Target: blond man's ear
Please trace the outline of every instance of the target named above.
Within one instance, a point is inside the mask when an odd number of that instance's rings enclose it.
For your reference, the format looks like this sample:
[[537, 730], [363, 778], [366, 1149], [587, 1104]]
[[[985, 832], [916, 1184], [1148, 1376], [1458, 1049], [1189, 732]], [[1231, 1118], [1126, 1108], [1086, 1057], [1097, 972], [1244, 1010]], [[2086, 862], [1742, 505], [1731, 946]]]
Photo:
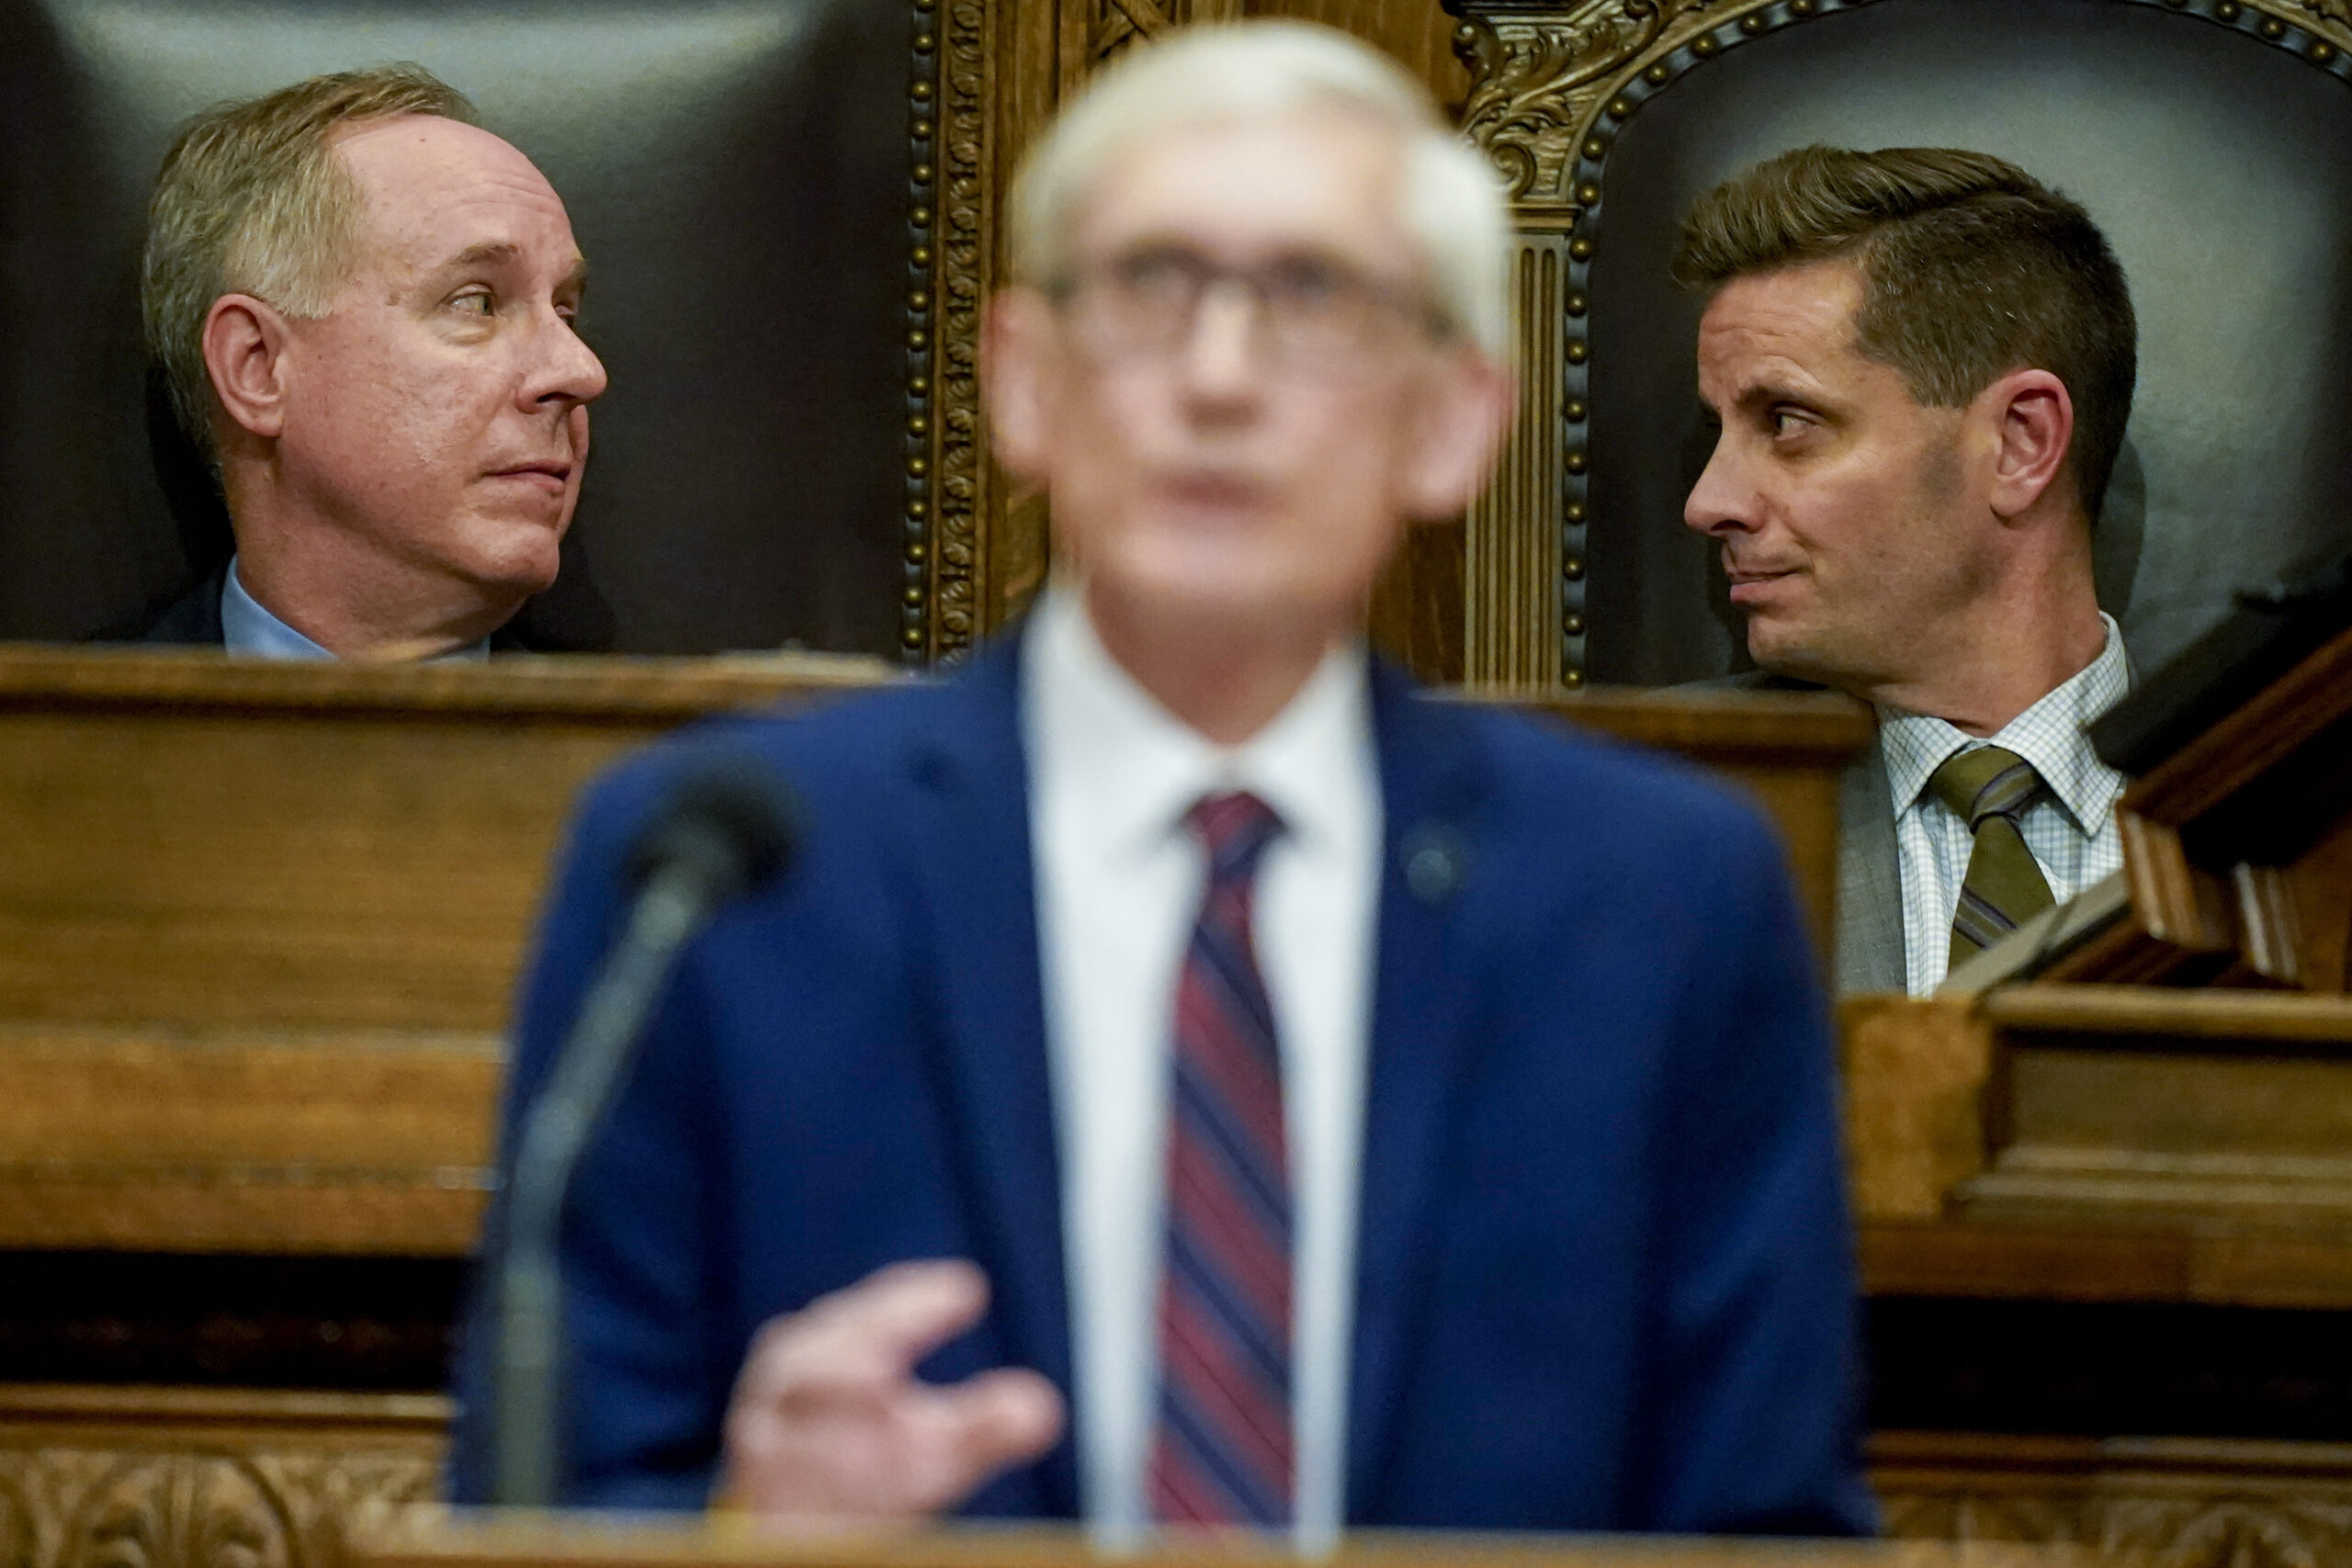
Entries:
[[286, 353], [290, 334], [286, 318], [274, 305], [253, 295], [232, 293], [216, 299], [208, 313], [200, 340], [208, 374], [224, 416], [232, 424], [256, 437], [274, 440], [284, 431]]
[[1001, 467], [1018, 479], [1035, 481], [1044, 478], [1052, 419], [1046, 405], [1047, 361], [1055, 348], [1052, 303], [1035, 288], [1014, 288], [1001, 291], [990, 301], [984, 317], [981, 371], [993, 451]]
[[1485, 489], [1517, 411], [1517, 378], [1510, 371], [1465, 344], [1447, 352], [1425, 387], [1398, 477], [1402, 510], [1416, 521], [1436, 521], [1463, 513]]

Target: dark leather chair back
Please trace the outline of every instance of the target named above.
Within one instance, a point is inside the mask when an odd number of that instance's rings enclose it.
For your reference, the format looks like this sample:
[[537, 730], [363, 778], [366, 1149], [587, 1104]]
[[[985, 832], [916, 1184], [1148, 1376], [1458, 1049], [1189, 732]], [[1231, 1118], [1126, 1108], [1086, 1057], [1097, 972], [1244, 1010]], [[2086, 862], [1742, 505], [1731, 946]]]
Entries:
[[1780, 28], [1688, 69], [1631, 117], [1609, 154], [1591, 278], [1589, 668], [1593, 680], [1668, 683], [1746, 667], [1743, 640], [1711, 544], [1680, 525], [1682, 504], [1708, 451], [1691, 371], [1700, 301], [1675, 292], [1665, 275], [1679, 218], [1699, 192], [1754, 161], [1804, 143], [1970, 146], [2007, 157], [2081, 200], [2107, 232], [2130, 276], [2141, 329], [2140, 394], [2096, 540], [2100, 593], [2144, 672], [2223, 614], [2232, 591], [2351, 541], [2352, 276], [2352, 98], [2343, 53], [2251, 6], [2223, 6], [2233, 25], [2216, 26], [2206, 0], [2189, 8], [2126, 0], [1880, 0]]
[[0, 0], [0, 637], [73, 639], [184, 591], [226, 552], [225, 522], [149, 385], [135, 299], [142, 207], [161, 152], [177, 121], [215, 100], [257, 94], [317, 72], [402, 59], [417, 61], [476, 99], [487, 124], [532, 156], [565, 199], [594, 276], [584, 321], [612, 382], [594, 413], [594, 454], [562, 581], [525, 613], [538, 640], [635, 651], [695, 652], [781, 645], [890, 653], [899, 647], [907, 388], [911, 5], [906, 0], [513, 0], [476, 5], [418, 0]]

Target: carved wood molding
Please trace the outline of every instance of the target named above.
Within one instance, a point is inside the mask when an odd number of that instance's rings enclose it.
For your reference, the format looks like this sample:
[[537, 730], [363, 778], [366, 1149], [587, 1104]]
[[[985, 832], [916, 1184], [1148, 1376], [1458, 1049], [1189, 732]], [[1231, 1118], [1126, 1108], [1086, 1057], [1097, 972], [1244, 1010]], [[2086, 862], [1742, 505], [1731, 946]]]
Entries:
[[982, 306], [995, 281], [994, 231], [1001, 199], [994, 164], [997, 62], [992, 43], [990, 0], [946, 0], [943, 15], [933, 10], [940, 0], [917, 0], [919, 15], [938, 16], [942, 30], [932, 38], [936, 75], [914, 82], [912, 109], [922, 169], [931, 167], [937, 200], [914, 209], [914, 256], [921, 276], [910, 304], [931, 315], [910, 331], [910, 355], [918, 362], [910, 402], [910, 476], [907, 542], [909, 603], [903, 635], [909, 651], [944, 660], [963, 652], [987, 626], [986, 559], [992, 486], [981, 424], [978, 355]]
[[[440, 1396], [0, 1385], [0, 1568], [340, 1568], [350, 1539], [391, 1539], [399, 1516], [435, 1498], [450, 1406]], [[1895, 1431], [1872, 1438], [1868, 1459], [1889, 1534], [1916, 1540], [2085, 1545], [2167, 1568], [2298, 1568], [2352, 1561], [2352, 1447], [2316, 1443], [2042, 1438]]]
[[1171, 28], [1193, 23], [1233, 19], [1240, 14], [1238, 0], [1087, 0], [1084, 36], [1088, 40], [1075, 75], [1065, 73], [1064, 82], [1073, 82], [1137, 42], [1145, 41]]
[[[1443, 0], [1446, 9], [1461, 17], [1454, 46], [1473, 76], [1462, 119], [1463, 132], [1489, 153], [1509, 182], [1513, 205], [1524, 226], [1543, 219], [1544, 231], [1573, 223], [1600, 202], [1600, 190], [1585, 179], [1604, 164], [1609, 139], [1649, 100], [1690, 71], [1748, 39], [1838, 13], [1860, 9], [1879, 0]], [[2288, 49], [2339, 73], [2352, 45], [2352, 0], [2109, 0], [2192, 16]]]
[[333, 1454], [192, 1449], [138, 1452], [62, 1448], [0, 1450], [0, 1562], [11, 1568], [331, 1568], [342, 1561], [345, 1536], [404, 1505], [430, 1500], [437, 1479], [437, 1458], [427, 1452], [361, 1451]]
[[2352, 1450], [2342, 1445], [2231, 1440], [2057, 1438], [1902, 1432], [1874, 1436], [1869, 1455], [1886, 1535], [1910, 1540], [2081, 1546], [2162, 1568], [2307, 1568], [2352, 1562]]
[[[1616, 136], [1647, 102], [1741, 43], [1883, 0], [1441, 0], [1459, 18], [1454, 49], [1472, 74], [1462, 130], [1494, 160], [1509, 186], [1521, 244], [1515, 285], [1525, 395], [1493, 490], [1470, 514], [1465, 580], [1465, 680], [1473, 684], [1582, 683], [1588, 631], [1583, 589], [1589, 559], [1585, 437], [1589, 385], [1587, 300], [1590, 260], [1602, 239], [1606, 161]], [[2284, 49], [2340, 77], [2352, 77], [2352, 0], [2107, 0], [2191, 16]]]
[[918, 22], [919, 66], [910, 107], [917, 130], [917, 174], [932, 173], [936, 201], [920, 199], [913, 214], [915, 271], [910, 299], [910, 435], [903, 651], [910, 657], [952, 661], [1016, 614], [1043, 581], [1048, 555], [1046, 510], [1040, 496], [1017, 493], [990, 460], [979, 375], [981, 325], [986, 300], [1003, 283], [1006, 250], [1001, 216], [1017, 158], [1061, 102], [1094, 71], [1133, 46], [1177, 26], [1238, 17], [1242, 0], [915, 0], [918, 18], [936, 17], [935, 37]]
[[1093, 25], [1090, 29], [1086, 63], [1090, 66], [1105, 62], [1135, 42], [1155, 37], [1171, 26], [1170, 17], [1154, 0], [1104, 0], [1095, 7]]
[[2264, 1498], [2150, 1496], [2098, 1492], [1996, 1495], [1882, 1495], [1884, 1533], [1896, 1538], [1953, 1541], [2079, 1545], [2128, 1557], [2154, 1568], [2310, 1568], [2352, 1562], [2352, 1504], [2296, 1502]]
[[1464, 0], [1455, 7], [1466, 17], [1456, 34], [1456, 51], [1469, 69], [1474, 82], [1462, 116], [1462, 130], [1490, 154], [1509, 182], [1510, 194], [1523, 219], [1547, 209], [1577, 209], [1566, 198], [1564, 178], [1571, 150], [1619, 76], [1686, 13], [1713, 9], [1713, 0], [1586, 0], [1543, 10], [1507, 10]]
[[0, 1564], [7, 1568], [335, 1568], [348, 1531], [375, 1526], [404, 1506], [432, 1500], [437, 1486], [448, 1404], [438, 1397], [26, 1387], [0, 1388]]

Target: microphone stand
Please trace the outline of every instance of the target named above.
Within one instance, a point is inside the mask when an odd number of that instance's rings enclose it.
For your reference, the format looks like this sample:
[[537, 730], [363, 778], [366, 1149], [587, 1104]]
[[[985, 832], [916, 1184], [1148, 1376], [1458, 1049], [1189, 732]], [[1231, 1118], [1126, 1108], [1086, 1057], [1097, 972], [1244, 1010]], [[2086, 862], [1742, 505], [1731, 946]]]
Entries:
[[548, 1082], [526, 1118], [503, 1192], [505, 1223], [497, 1294], [495, 1501], [509, 1506], [548, 1506], [555, 1503], [559, 1473], [558, 1401], [561, 1302], [558, 1247], [564, 1205], [573, 1171], [619, 1088], [646, 1021], [664, 990], [680, 950], [738, 884], [725, 847], [704, 839], [714, 853], [676, 853], [659, 863], [643, 884], [612, 957], [589, 992]]

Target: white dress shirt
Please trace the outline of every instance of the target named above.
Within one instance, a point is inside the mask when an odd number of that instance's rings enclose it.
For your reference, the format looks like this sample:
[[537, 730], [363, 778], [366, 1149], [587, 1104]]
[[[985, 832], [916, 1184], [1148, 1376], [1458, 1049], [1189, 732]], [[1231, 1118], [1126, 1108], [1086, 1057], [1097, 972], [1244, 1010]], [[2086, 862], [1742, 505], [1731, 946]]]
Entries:
[[2124, 776], [2098, 759], [2084, 730], [2125, 694], [2131, 681], [2129, 662], [2117, 626], [2102, 613], [2106, 643], [2090, 665], [2048, 694], [1990, 739], [1973, 738], [1942, 719], [1879, 706], [1879, 735], [1894, 806], [1903, 902], [1907, 988], [1912, 996], [1929, 995], [1946, 976], [1952, 923], [1974, 840], [1967, 821], [1926, 788], [1936, 769], [1956, 753], [1989, 745], [2007, 749], [2031, 763], [2049, 787], [2022, 816], [2020, 831], [2058, 902], [2064, 902], [2122, 867], [2122, 853], [2112, 808], [2124, 785]]
[[1202, 795], [1244, 789], [1265, 800], [1285, 825], [1260, 862], [1253, 936], [1280, 1039], [1294, 1212], [1295, 1544], [1314, 1552], [1334, 1544], [1342, 1518], [1360, 1153], [1383, 816], [1364, 652], [1358, 645], [1333, 651], [1274, 721], [1241, 747], [1219, 748], [1172, 717], [1107, 655], [1074, 586], [1057, 584], [1034, 612], [1023, 649], [1022, 697], [1046, 1020], [1060, 1168], [1075, 1382], [1075, 1437], [1085, 1513], [1098, 1544], [1132, 1549], [1149, 1529], [1145, 1476], [1158, 1407], [1158, 1298], [1163, 1252], [1166, 1141], [1175, 985], [1205, 883], [1204, 855], [1182, 818]]

